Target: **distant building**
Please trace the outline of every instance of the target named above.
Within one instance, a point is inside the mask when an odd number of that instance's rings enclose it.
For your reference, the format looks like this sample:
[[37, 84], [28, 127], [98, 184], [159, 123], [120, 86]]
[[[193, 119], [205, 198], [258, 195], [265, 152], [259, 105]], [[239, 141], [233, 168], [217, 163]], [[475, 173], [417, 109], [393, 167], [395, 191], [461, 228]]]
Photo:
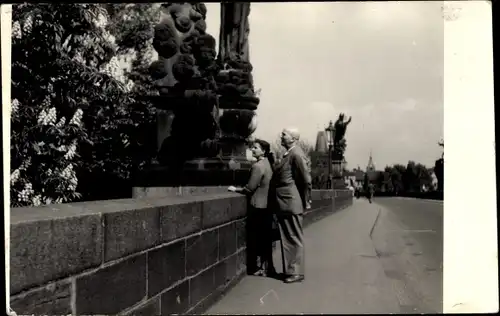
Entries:
[[364, 180], [364, 176], [365, 172], [364, 173], [358, 165], [358, 168], [353, 170], [354, 176], [354, 180], [356, 184], [356, 187], [361, 188], [363, 185]]
[[368, 163], [366, 168], [366, 172], [368, 176], [369, 182], [371, 183], [376, 182], [381, 172], [376, 170], [375, 165], [373, 162], [372, 153], [371, 149]]
[[370, 154], [367, 165], [364, 172], [359, 166], [351, 171], [348, 176], [351, 182], [351, 178], [357, 188], [363, 188], [365, 180], [365, 175], [367, 175], [369, 182], [374, 184], [378, 181], [380, 176], [383, 175], [384, 177], [384, 181], [386, 181], [386, 174], [382, 171], [377, 171], [375, 165], [373, 161], [372, 153], [370, 150]]
[[317, 135], [316, 145], [315, 147], [315, 151], [321, 153], [328, 153], [328, 147], [326, 133], [325, 131], [319, 131]]

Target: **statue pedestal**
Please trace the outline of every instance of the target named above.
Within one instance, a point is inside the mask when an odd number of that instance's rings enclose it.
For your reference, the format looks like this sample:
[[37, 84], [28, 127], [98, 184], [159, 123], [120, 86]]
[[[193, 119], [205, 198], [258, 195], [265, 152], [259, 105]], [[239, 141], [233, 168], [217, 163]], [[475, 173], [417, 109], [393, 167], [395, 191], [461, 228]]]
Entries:
[[133, 198], [156, 197], [187, 195], [198, 195], [202, 194], [227, 192], [227, 187], [231, 185], [238, 186], [243, 186], [247, 183], [250, 174], [251, 162], [244, 157], [230, 157], [226, 158], [204, 158], [194, 159], [186, 162], [179, 168], [171, 168], [163, 166], [153, 166], [138, 173], [134, 179], [135, 184], [132, 191]]
[[346, 184], [345, 183], [344, 179], [340, 178], [334, 178], [332, 188], [335, 190], [346, 190], [347, 188]]

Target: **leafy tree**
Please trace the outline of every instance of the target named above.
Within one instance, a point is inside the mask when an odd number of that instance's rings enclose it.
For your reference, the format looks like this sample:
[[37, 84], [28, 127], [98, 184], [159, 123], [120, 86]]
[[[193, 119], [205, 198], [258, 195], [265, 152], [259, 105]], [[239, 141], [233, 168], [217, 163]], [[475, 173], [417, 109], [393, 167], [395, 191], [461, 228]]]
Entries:
[[[82, 197], [76, 190], [78, 181], [75, 169], [78, 165], [77, 145], [88, 138], [81, 126], [82, 111], [78, 109], [68, 123], [63, 115], [58, 120], [56, 108], [50, 106], [50, 100], [48, 96], [43, 104], [35, 107], [22, 106], [17, 99], [12, 100], [12, 108], [11, 119], [12, 123], [11, 144], [12, 161], [10, 166], [13, 170], [11, 176], [11, 203], [12, 207], [66, 202]], [[37, 114], [35, 110], [41, 110]]]
[[[77, 190], [83, 193], [83, 199], [109, 198], [108, 191], [113, 188], [109, 184], [107, 190], [97, 189], [105, 194], [97, 197], [92, 195], [92, 188], [97, 188], [96, 183], [102, 184], [101, 176], [113, 176], [120, 180], [128, 179], [132, 171], [146, 161], [148, 153], [144, 148], [144, 139], [152, 134], [138, 132], [144, 120], [144, 105], [135, 101], [131, 92], [134, 83], [120, 73], [116, 53], [118, 49], [111, 34], [105, 28], [108, 18], [108, 14], [101, 4], [13, 4], [12, 83], [12, 96], [19, 108], [18, 117], [13, 116], [12, 161], [13, 174], [26, 160], [31, 162], [32, 169], [20, 174], [22, 182], [31, 183], [34, 191], [44, 187], [46, 191], [53, 190], [40, 178], [68, 162], [56, 161], [54, 166], [35, 162], [42, 158], [64, 159], [50, 152], [45, 152], [42, 145], [42, 156], [34, 145], [45, 140], [44, 146], [59, 148], [63, 146], [78, 147], [79, 158], [73, 161], [73, 168], [79, 181]], [[82, 124], [74, 125], [56, 124], [61, 120], [69, 121], [78, 111]], [[73, 193], [65, 194], [64, 198], [55, 201], [70, 201], [79, 197]], [[46, 117], [48, 112], [50, 119], [46, 124], [39, 124], [39, 118]], [[46, 130], [50, 130], [54, 137], [45, 139]], [[64, 183], [63, 176], [51, 181]], [[61, 119], [54, 118], [57, 112]], [[34, 151], [27, 150], [30, 145]]]
[[406, 171], [406, 167], [402, 165], [398, 164], [394, 165], [395, 166], [385, 168], [385, 172], [389, 173], [389, 176], [392, 189], [395, 193], [404, 191], [403, 179], [403, 175]]
[[[92, 199], [122, 198], [129, 196], [134, 172], [148, 165], [157, 153], [156, 126], [156, 110], [148, 100], [143, 97], [155, 90], [148, 72], [149, 66], [155, 56], [152, 47], [153, 26], [155, 15], [159, 14], [158, 5], [146, 4], [108, 4], [102, 5], [105, 10], [107, 19], [102, 27], [115, 38], [116, 50], [116, 60], [122, 64], [122, 69], [115, 68], [114, 77], [123, 82], [128, 82], [130, 88], [118, 108], [114, 108], [114, 115], [110, 116], [108, 120], [109, 128], [95, 131], [100, 139], [100, 148], [95, 148], [94, 153], [106, 153], [98, 158], [99, 164], [88, 177], [86, 189]], [[96, 181], [107, 183], [109, 188], [114, 188], [115, 192], [103, 192], [99, 189], [93, 190]]]
[[152, 82], [149, 69], [151, 64], [155, 58], [155, 52], [152, 45], [154, 34], [154, 27], [160, 17], [160, 4], [150, 3], [139, 3], [135, 4], [106, 4], [104, 5], [109, 15], [109, 19], [106, 28], [111, 34], [115, 36], [119, 54], [125, 55], [130, 59], [131, 69], [125, 72], [125, 75], [135, 83], [133, 93], [140, 97], [150, 93], [156, 90]]
[[[99, 5], [91, 4], [68, 5], [64, 4], [13, 4], [12, 19], [12, 90], [13, 104], [11, 150], [12, 179], [14, 183], [12, 187], [13, 205], [25, 205], [76, 200], [80, 196], [74, 189], [78, 179], [75, 174], [85, 165], [78, 159], [74, 159], [77, 147], [93, 144], [87, 128], [81, 125], [81, 121], [92, 121], [95, 117], [95, 104], [104, 103], [121, 91], [126, 87], [105, 72], [113, 56], [113, 46], [106, 34], [98, 25], [98, 21], [103, 12]], [[24, 188], [17, 192], [24, 182]], [[29, 199], [30, 193], [34, 199]], [[23, 197], [16, 200], [16, 196]]]
[[432, 185], [432, 178], [430, 170], [425, 166], [422, 164], [418, 163], [415, 165], [416, 177], [416, 181], [415, 186], [417, 186], [419, 192], [421, 190], [423, 186], [430, 188]]

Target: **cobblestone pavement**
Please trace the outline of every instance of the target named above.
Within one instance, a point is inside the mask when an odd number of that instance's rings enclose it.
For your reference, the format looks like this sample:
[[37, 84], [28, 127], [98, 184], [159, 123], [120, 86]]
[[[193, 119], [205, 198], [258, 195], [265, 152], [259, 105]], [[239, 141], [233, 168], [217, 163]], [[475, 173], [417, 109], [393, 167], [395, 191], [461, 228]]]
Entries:
[[[391, 281], [387, 276], [382, 263], [375, 250], [370, 234], [380, 212], [377, 204], [369, 204], [365, 199], [355, 200], [354, 205], [308, 226], [305, 231], [306, 273], [304, 283], [285, 284], [277, 280], [267, 278], [247, 276], [237, 286], [209, 310], [205, 314], [276, 314], [327, 313], [343, 313], [347, 314], [362, 313], [400, 313], [400, 306]], [[281, 268], [280, 252], [276, 251], [275, 256], [275, 264], [279, 272]]]

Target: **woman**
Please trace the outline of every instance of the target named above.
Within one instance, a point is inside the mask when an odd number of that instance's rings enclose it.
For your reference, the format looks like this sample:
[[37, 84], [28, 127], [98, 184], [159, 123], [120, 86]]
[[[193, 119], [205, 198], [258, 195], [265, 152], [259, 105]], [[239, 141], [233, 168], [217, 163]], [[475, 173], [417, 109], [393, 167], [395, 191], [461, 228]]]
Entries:
[[247, 269], [249, 274], [261, 276], [276, 276], [276, 271], [274, 266], [272, 257], [273, 249], [273, 243], [276, 239], [276, 228], [272, 211], [268, 209], [268, 194], [270, 181], [272, 177], [272, 166], [274, 163], [274, 158], [270, 150], [270, 144], [264, 140], [256, 139], [251, 149], [253, 157], [257, 160], [252, 166], [249, 182], [242, 188], [229, 187], [229, 190], [235, 192], [247, 195], [249, 202], [246, 231], [247, 233]]

